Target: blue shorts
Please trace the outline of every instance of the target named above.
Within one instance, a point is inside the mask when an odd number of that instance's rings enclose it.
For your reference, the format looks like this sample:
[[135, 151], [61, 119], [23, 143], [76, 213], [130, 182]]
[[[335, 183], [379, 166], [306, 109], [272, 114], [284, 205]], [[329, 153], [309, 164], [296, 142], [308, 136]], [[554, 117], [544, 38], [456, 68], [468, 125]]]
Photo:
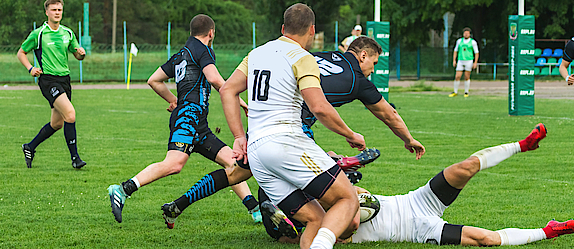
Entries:
[[200, 153], [207, 158], [214, 161], [220, 149], [227, 145], [217, 138], [208, 127], [207, 116], [207, 112], [198, 105], [190, 102], [184, 102], [183, 104], [179, 104], [175, 110], [173, 110], [170, 119], [170, 136], [168, 146], [168, 150], [178, 150], [186, 153], [189, 155], [194, 152]]

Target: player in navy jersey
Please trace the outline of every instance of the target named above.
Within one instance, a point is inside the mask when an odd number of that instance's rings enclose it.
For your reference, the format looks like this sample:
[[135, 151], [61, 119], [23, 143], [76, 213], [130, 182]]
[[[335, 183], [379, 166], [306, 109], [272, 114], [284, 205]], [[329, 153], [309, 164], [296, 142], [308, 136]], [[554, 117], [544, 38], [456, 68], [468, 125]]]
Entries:
[[568, 68], [570, 64], [574, 58], [574, 37], [569, 41], [568, 41], [563, 52], [562, 60], [559, 71], [560, 71], [561, 76], [565, 79], [568, 85], [573, 85], [574, 83], [574, 75], [569, 74], [568, 72]]
[[[378, 118], [382, 121], [400, 138], [404, 141], [405, 148], [412, 152], [416, 152], [416, 160], [426, 153], [424, 146], [412, 137], [406, 125], [394, 108], [390, 106], [377, 90], [373, 83], [366, 78], [374, 71], [374, 67], [382, 50], [380, 46], [374, 39], [362, 36], [353, 41], [345, 54], [338, 51], [313, 53], [318, 64], [321, 74], [321, 86], [328, 102], [337, 107], [358, 99]], [[252, 175], [248, 164], [239, 163], [232, 171], [228, 171], [225, 179], [221, 179], [216, 184], [218, 190], [249, 179]], [[311, 126], [315, 123], [316, 119], [304, 104], [302, 111], [302, 126], [306, 134], [312, 138], [313, 134]], [[352, 164], [353, 157], [348, 157], [338, 161], [343, 170], [347, 170], [351, 167], [356, 167], [356, 164]], [[198, 183], [204, 182], [213, 172], [201, 179]], [[202, 195], [198, 200], [209, 196], [214, 193]], [[182, 212], [170, 214], [175, 218]], [[167, 205], [175, 206], [173, 202]], [[185, 193], [180, 199], [189, 194]]]
[[[108, 189], [111, 202], [112, 212], [118, 222], [122, 222], [122, 211], [126, 198], [141, 187], [168, 175], [179, 173], [187, 161], [191, 153], [196, 152], [230, 170], [235, 162], [232, 158], [232, 150], [224, 143], [215, 136], [209, 128], [207, 120], [210, 93], [212, 85], [217, 91], [225, 83], [215, 66], [215, 56], [210, 46], [215, 34], [215, 24], [209, 16], [200, 14], [194, 17], [190, 23], [190, 36], [184, 47], [174, 55], [149, 78], [148, 83], [154, 91], [169, 103], [167, 110], [171, 112], [170, 123], [170, 133], [167, 156], [162, 162], [151, 164], [134, 177], [118, 185], [111, 185]], [[260, 213], [258, 209], [258, 204], [245, 182], [232, 187], [236, 194], [241, 198], [256, 222], [260, 222]], [[177, 85], [177, 96], [173, 95], [163, 82], [170, 78], [174, 78]], [[225, 177], [225, 170], [221, 169], [214, 172], [211, 176], [211, 181], [205, 181], [202, 183], [211, 186], [214, 180]], [[190, 204], [194, 196], [188, 196], [181, 201]], [[242, 106], [246, 107], [245, 103], [241, 100]]]

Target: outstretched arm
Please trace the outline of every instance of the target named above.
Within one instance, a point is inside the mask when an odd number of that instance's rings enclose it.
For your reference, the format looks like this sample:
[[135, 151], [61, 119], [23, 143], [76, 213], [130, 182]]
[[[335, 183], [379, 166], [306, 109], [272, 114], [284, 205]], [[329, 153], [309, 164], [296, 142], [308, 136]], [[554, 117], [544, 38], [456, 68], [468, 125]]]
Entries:
[[331, 104], [327, 101], [321, 88], [315, 87], [309, 87], [301, 90], [301, 94], [306, 104], [317, 119], [326, 127], [330, 130], [346, 138], [351, 147], [361, 150], [365, 149], [365, 142], [363, 136], [352, 131], [345, 123]]
[[386, 124], [393, 132], [396, 135], [404, 141], [405, 147], [407, 149], [412, 153], [416, 151], [416, 160], [420, 159], [425, 152], [425, 147], [419, 142], [413, 138], [408, 129], [406, 125], [400, 116], [392, 106], [391, 107], [383, 97], [378, 103], [371, 105], [365, 105], [375, 116]]
[[233, 147], [233, 158], [237, 160], [244, 159], [244, 163], [247, 163], [247, 150], [246, 152], [247, 144], [247, 139], [246, 139], [241, 118], [240, 103], [239, 94], [247, 89], [247, 76], [239, 70], [235, 70], [234, 72], [220, 90], [220, 96], [225, 116], [230, 130], [235, 138], [235, 141]]
[[147, 82], [150, 87], [160, 96], [170, 104], [167, 110], [170, 112], [174, 110], [177, 106], [177, 98], [167, 87], [163, 81], [170, 79], [166, 74], [160, 66], [152, 75], [151, 75]]

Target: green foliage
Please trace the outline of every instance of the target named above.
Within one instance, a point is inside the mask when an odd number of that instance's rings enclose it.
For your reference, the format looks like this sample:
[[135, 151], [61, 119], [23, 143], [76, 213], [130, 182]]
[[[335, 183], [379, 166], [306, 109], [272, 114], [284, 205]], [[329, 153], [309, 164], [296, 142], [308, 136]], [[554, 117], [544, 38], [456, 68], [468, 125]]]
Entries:
[[[0, 91], [2, 149], [0, 149], [2, 176], [0, 180], [0, 248], [108, 248], [112, 247], [125, 248], [297, 248], [297, 246], [278, 243], [269, 238], [262, 225], [255, 225], [238, 198], [227, 188], [211, 197], [193, 204], [179, 217], [173, 230], [167, 229], [161, 216], [160, 206], [179, 197], [205, 174], [221, 167], [197, 154], [193, 154], [180, 174], [165, 177], [142, 188], [126, 201], [123, 224], [116, 223], [110, 211], [110, 204], [106, 188], [132, 177], [148, 165], [165, 158], [169, 113], [164, 110], [168, 104], [151, 90], [73, 90], [73, 102], [76, 109], [79, 151], [88, 165], [80, 170], [72, 169], [62, 130], [56, 133], [38, 147], [32, 170], [26, 168], [20, 145], [30, 140], [49, 119], [49, 107], [39, 91]], [[368, 146], [381, 149], [382, 157], [361, 170], [364, 176], [359, 185], [374, 193], [387, 195], [404, 194], [421, 186], [447, 166], [464, 159], [476, 151], [486, 147], [519, 140], [525, 137], [536, 123], [544, 122], [550, 131], [536, 151], [518, 154], [496, 166], [480, 172], [474, 177], [444, 214], [444, 219], [452, 223], [476, 226], [494, 230], [510, 227], [527, 228], [543, 227], [550, 219], [564, 220], [572, 218], [574, 157], [572, 151], [574, 116], [574, 100], [536, 99], [536, 116], [508, 117], [506, 97], [473, 95], [469, 98], [449, 98], [444, 94], [399, 93], [389, 96], [414, 136], [426, 146], [427, 153], [418, 161], [404, 148], [401, 140], [357, 101], [337, 109], [350, 128], [364, 135]], [[355, 155], [358, 151], [349, 147], [344, 139], [318, 124], [315, 130], [317, 143], [327, 150], [333, 150], [344, 155]], [[230, 145], [233, 141], [224, 119], [217, 93], [213, 91], [210, 106], [209, 124], [222, 130], [218, 137]], [[337, 245], [336, 248], [438, 248], [434, 245], [406, 243], [373, 242], [363, 244]], [[538, 242], [519, 248], [574, 248], [574, 235], [567, 235], [556, 239]], [[258, 185], [251, 178], [248, 183], [254, 193]]]

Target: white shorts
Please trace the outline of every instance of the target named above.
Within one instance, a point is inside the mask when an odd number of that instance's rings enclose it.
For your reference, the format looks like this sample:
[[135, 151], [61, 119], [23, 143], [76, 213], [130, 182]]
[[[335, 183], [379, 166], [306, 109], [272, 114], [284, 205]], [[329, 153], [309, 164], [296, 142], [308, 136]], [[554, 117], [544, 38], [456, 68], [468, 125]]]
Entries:
[[314, 179], [319, 175], [337, 164], [310, 138], [304, 134], [301, 129], [300, 133], [284, 133], [267, 136], [259, 139], [251, 143], [247, 148], [248, 158], [252, 173], [259, 185], [265, 192], [273, 203], [277, 205], [297, 189], [303, 189]]
[[457, 62], [456, 71], [472, 71], [473, 62], [475, 62], [472, 60], [460, 60]]
[[412, 214], [413, 242], [418, 243], [440, 243], [443, 227], [446, 222], [441, 217], [446, 209], [447, 208], [432, 191], [429, 183], [428, 183], [418, 189], [407, 194], [409, 196], [410, 204], [412, 208]]
[[355, 243], [359, 243], [367, 241], [383, 241], [424, 243], [440, 244], [443, 227], [446, 222], [441, 217], [446, 207], [431, 190], [429, 183], [423, 186], [405, 195], [387, 196], [376, 196], [381, 202], [381, 209], [378, 215], [372, 221], [360, 224], [358, 229], [351, 240]]

